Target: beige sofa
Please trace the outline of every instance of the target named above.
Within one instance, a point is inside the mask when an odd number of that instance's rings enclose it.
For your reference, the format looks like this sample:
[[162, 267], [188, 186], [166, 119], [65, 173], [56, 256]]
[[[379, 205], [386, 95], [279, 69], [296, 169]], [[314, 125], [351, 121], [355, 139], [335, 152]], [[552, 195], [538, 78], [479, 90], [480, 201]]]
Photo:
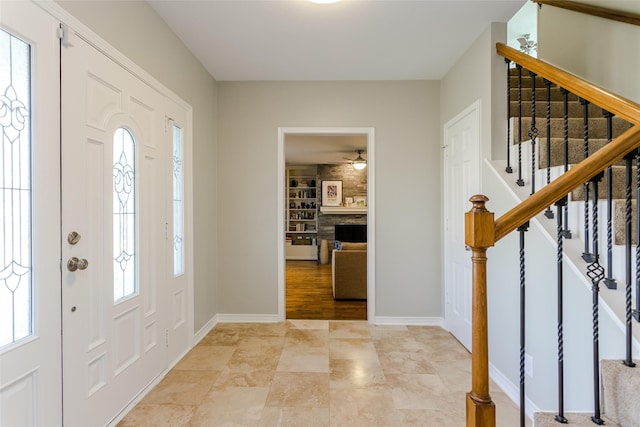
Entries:
[[332, 257], [332, 272], [333, 294], [334, 299], [367, 299], [367, 250], [366, 243], [350, 243], [344, 242], [341, 250], [333, 250]]

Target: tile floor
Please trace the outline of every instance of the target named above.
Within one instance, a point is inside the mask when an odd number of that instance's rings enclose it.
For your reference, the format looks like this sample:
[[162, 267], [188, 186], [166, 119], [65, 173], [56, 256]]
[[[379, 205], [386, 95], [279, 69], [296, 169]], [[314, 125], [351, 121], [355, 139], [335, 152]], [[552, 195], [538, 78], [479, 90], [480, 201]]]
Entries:
[[[398, 326], [372, 326], [365, 322], [351, 321], [291, 320], [277, 324], [219, 324], [172, 369], [162, 381], [120, 422], [117, 427], [142, 426], [344, 426], [428, 426], [441, 427], [465, 425], [465, 394], [470, 388], [470, 355], [450, 334], [438, 327]], [[496, 403], [497, 425], [503, 427], [519, 426], [519, 411], [507, 396], [492, 384], [492, 397]]]

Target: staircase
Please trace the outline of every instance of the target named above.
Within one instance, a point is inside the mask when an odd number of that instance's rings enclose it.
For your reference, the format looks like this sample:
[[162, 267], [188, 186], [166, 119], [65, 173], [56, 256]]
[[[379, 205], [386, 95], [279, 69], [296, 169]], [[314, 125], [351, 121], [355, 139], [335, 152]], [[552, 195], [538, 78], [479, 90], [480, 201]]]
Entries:
[[[534, 179], [535, 189], [540, 189], [551, 179], [585, 158], [585, 115], [588, 119], [588, 153], [592, 154], [604, 146], [612, 139], [628, 130], [633, 125], [618, 117], [612, 117], [610, 128], [601, 108], [591, 105], [586, 106], [573, 94], [567, 95], [568, 126], [565, 128], [565, 96], [557, 85], [551, 84], [548, 94], [545, 80], [535, 77], [535, 92], [533, 90], [534, 80], [524, 68], [519, 79], [519, 70], [512, 68], [510, 72], [510, 100], [509, 113], [512, 118], [511, 135], [513, 142], [510, 164], [513, 168], [513, 181], [522, 176], [521, 184], [529, 186]], [[634, 369], [624, 366], [620, 360], [603, 360], [601, 374], [602, 420], [608, 425], [627, 427], [640, 426], [640, 399], [636, 393], [640, 389], [640, 361], [636, 361], [639, 367]], [[611, 169], [612, 201], [613, 246], [625, 245], [625, 161], [620, 161]], [[607, 197], [607, 172], [598, 187], [601, 226], [607, 223], [606, 201]], [[583, 211], [585, 196], [584, 185], [571, 191], [569, 198], [569, 209]], [[534, 426], [558, 426], [554, 413], [537, 413], [534, 417]], [[565, 414], [569, 424], [579, 426], [592, 426], [591, 414]], [[606, 228], [602, 227], [599, 250], [602, 265], [606, 268], [607, 238]], [[584, 221], [570, 224], [572, 238], [584, 239]], [[536, 144], [532, 144], [529, 135], [532, 124], [532, 101], [535, 96], [535, 126], [538, 131]], [[634, 165], [632, 188], [632, 219], [636, 214], [636, 170]], [[614, 264], [611, 269], [613, 278], [619, 283], [624, 282], [625, 272]], [[633, 244], [635, 245], [635, 219], [632, 223]], [[523, 143], [522, 151], [518, 154], [518, 141]], [[565, 154], [565, 140], [564, 135], [569, 136]], [[620, 290], [606, 290], [612, 292], [624, 292], [623, 285]], [[534, 175], [532, 179], [531, 165], [535, 165]], [[625, 313], [617, 313], [624, 322]], [[553, 137], [548, 141], [546, 136], [549, 132]], [[640, 327], [635, 321], [634, 328]], [[623, 253], [619, 247], [616, 252]], [[522, 117], [518, 119], [520, 110]], [[547, 114], [550, 118], [548, 125]]]

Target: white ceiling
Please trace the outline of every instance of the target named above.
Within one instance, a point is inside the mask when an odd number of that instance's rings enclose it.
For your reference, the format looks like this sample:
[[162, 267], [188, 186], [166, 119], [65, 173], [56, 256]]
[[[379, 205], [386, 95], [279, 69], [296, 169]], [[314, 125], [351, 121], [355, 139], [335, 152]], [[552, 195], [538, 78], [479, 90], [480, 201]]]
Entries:
[[287, 165], [330, 164], [347, 164], [358, 156], [357, 150], [364, 150], [362, 157], [366, 159], [367, 139], [367, 135], [314, 135], [290, 134], [285, 136], [285, 157]]
[[195, 0], [147, 0], [217, 81], [357, 80], [440, 80], [463, 53], [491, 22], [507, 22], [527, 0], [445, 0], [346, 0], [332, 4], [317, 4], [304, 0]]

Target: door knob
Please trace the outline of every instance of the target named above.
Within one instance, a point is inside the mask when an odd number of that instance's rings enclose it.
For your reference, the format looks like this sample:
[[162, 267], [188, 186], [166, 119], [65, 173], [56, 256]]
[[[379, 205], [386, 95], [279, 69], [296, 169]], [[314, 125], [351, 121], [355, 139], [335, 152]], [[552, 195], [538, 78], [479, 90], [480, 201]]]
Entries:
[[69, 259], [67, 263], [67, 267], [69, 271], [74, 272], [79, 269], [80, 270], [85, 270], [88, 266], [88, 261], [85, 259], [80, 259], [76, 257], [73, 257]]

